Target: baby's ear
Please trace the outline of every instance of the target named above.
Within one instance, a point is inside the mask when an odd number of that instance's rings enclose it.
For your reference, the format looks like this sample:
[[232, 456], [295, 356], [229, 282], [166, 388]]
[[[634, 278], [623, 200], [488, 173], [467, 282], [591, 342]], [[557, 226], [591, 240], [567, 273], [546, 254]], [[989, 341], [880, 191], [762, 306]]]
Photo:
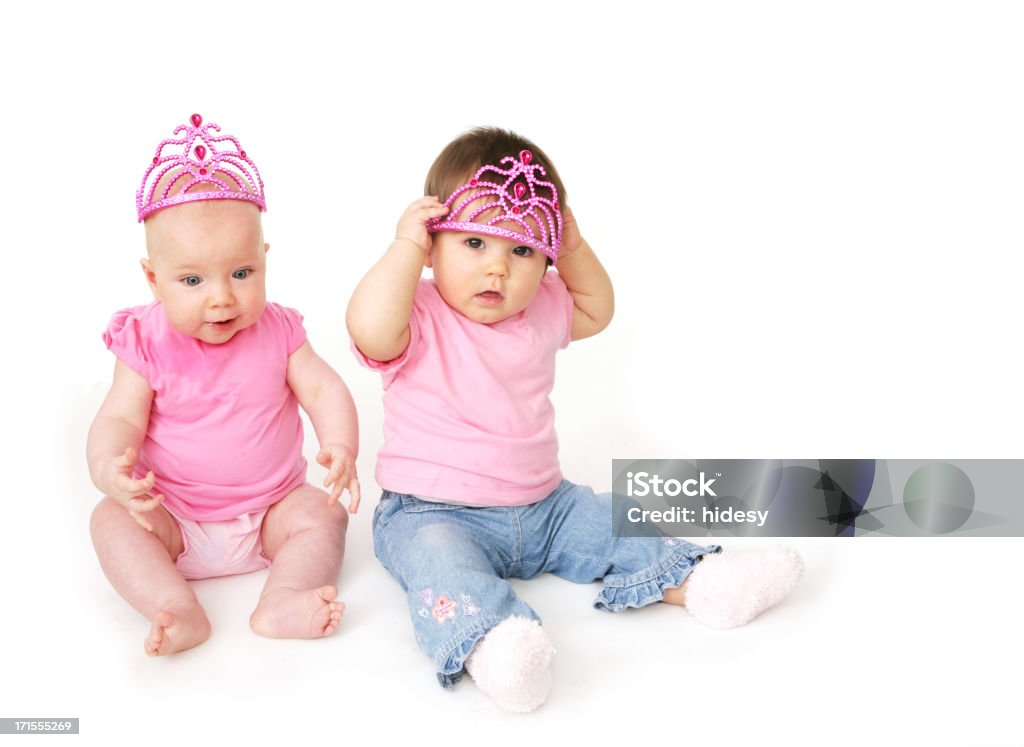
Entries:
[[155, 272], [149, 260], [143, 257], [140, 261], [147, 282], [150, 286], [156, 300], [161, 300], [156, 281]]
[[265, 254], [269, 252], [270, 247], [270, 243], [264, 243], [263, 248]]

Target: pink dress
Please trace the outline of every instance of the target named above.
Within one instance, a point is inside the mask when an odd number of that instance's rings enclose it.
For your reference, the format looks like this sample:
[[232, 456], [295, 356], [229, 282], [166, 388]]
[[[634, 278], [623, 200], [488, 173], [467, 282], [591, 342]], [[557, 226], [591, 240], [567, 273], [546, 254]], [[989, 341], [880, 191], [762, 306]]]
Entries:
[[547, 272], [533, 301], [523, 312], [495, 324], [476, 323], [447, 305], [432, 280], [421, 280], [416, 290], [410, 324], [411, 340], [404, 354], [391, 362], [377, 362], [352, 347], [362, 364], [383, 374], [385, 444], [378, 454], [376, 478], [381, 488], [437, 501], [479, 506], [527, 505], [546, 498], [561, 482], [554, 408], [549, 398], [554, 382], [556, 352], [569, 344], [574, 303], [560, 276]]
[[151, 469], [157, 477], [154, 492], [165, 494], [165, 507], [175, 516], [196, 521], [223, 521], [269, 507], [305, 482], [306, 461], [302, 456], [303, 429], [296, 399], [286, 380], [288, 358], [306, 339], [301, 316], [296, 310], [268, 302], [258, 321], [221, 345], [209, 344], [177, 332], [168, 321], [159, 302], [115, 312], [103, 340], [115, 355], [147, 380], [154, 393], [148, 427], [135, 474], [141, 478]]

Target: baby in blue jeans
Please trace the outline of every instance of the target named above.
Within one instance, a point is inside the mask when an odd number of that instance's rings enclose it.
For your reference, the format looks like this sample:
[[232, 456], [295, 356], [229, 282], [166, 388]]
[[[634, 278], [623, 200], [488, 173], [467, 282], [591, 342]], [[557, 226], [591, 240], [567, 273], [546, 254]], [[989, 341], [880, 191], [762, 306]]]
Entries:
[[[562, 479], [551, 401], [556, 353], [570, 342], [597, 334], [611, 321], [614, 303], [610, 278], [577, 228], [552, 161], [531, 142], [509, 131], [481, 127], [456, 138], [436, 159], [425, 182], [427, 195], [410, 205], [399, 221], [394, 242], [356, 288], [348, 308], [347, 323], [357, 358], [384, 378], [385, 443], [378, 456], [376, 479], [385, 490], [374, 517], [375, 554], [406, 591], [417, 641], [434, 662], [441, 684], [449, 689], [466, 669], [479, 687], [504, 709], [525, 712], [542, 705], [551, 688], [550, 661], [553, 649], [536, 613], [513, 593], [507, 579], [551, 573], [575, 582], [604, 581], [594, 607], [612, 612], [662, 601], [686, 607], [698, 620], [714, 627], [739, 626], [782, 599], [798, 581], [803, 567], [798, 556], [785, 548], [725, 555], [717, 545], [702, 547], [671, 537], [630, 537], [629, 524], [607, 495]], [[420, 279], [424, 266], [432, 268], [433, 280]]]

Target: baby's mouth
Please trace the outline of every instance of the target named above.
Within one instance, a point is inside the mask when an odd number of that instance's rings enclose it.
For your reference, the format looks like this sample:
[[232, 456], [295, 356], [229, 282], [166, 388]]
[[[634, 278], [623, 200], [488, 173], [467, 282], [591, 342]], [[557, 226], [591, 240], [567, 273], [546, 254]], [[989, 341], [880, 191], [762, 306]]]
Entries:
[[234, 322], [236, 318], [231, 318], [231, 319], [209, 322], [208, 323], [213, 326], [219, 328], [227, 327]]
[[495, 291], [485, 291], [480, 293], [475, 297], [483, 303], [489, 305], [495, 305], [501, 303], [503, 299], [503, 295], [499, 292]]

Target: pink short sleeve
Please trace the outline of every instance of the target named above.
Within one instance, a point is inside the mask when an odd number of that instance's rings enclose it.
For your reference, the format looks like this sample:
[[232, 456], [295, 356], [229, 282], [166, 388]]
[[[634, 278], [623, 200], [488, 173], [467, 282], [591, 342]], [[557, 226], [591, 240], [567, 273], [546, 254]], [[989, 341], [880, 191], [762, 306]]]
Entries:
[[279, 305], [268, 301], [264, 311], [277, 325], [285, 337], [287, 354], [291, 355], [306, 341], [307, 335], [302, 323], [304, 318], [296, 309]]
[[389, 375], [384, 382], [386, 387], [390, 379], [410, 358], [410, 354], [419, 344], [420, 335], [415, 312], [410, 317], [410, 340], [404, 351], [396, 358], [389, 361], [378, 361], [367, 356], [358, 348], [354, 341], [350, 339], [350, 348], [360, 364], [369, 369], [384, 375]]
[[133, 370], [149, 381], [151, 370], [149, 358], [145, 351], [139, 329], [140, 320], [137, 313], [144, 307], [119, 310], [113, 316], [106, 330], [103, 334], [103, 339], [108, 349]]
[[572, 321], [574, 312], [574, 301], [564, 282], [557, 273], [549, 271], [543, 278], [537, 295], [531, 308], [531, 313], [543, 315], [544, 319], [549, 319], [552, 326], [552, 333], [559, 349], [567, 347], [571, 340]]
[[431, 316], [431, 308], [444, 303], [433, 284], [425, 279], [420, 279], [416, 289], [409, 322], [410, 338], [408, 345], [401, 355], [389, 361], [378, 361], [367, 357], [351, 340], [351, 349], [361, 365], [383, 375], [383, 385], [386, 390], [395, 375], [415, 354], [422, 344], [423, 334], [419, 326]]
[[559, 276], [559, 283], [562, 287], [564, 296], [563, 301], [566, 316], [565, 333], [559, 348], [564, 348], [568, 346], [571, 341], [572, 325], [575, 307], [574, 301], [572, 296]]

